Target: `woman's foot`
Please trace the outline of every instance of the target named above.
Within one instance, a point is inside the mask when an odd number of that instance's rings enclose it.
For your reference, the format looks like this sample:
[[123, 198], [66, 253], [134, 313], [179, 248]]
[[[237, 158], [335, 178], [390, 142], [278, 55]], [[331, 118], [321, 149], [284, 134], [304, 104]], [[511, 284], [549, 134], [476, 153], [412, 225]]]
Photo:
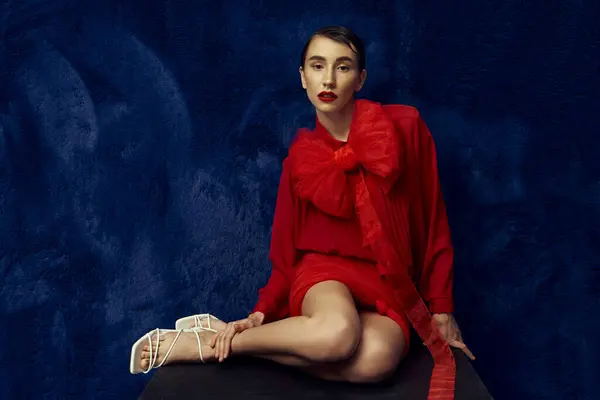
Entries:
[[[222, 331], [227, 327], [227, 323], [218, 319], [212, 318], [210, 320], [210, 327], [218, 332]], [[202, 327], [207, 328], [208, 328], [208, 323], [204, 320], [200, 323]]]
[[[195, 332], [186, 331], [180, 333], [174, 346], [163, 365], [185, 362], [207, 362], [214, 361], [215, 357], [215, 349], [210, 347], [211, 340], [216, 333], [209, 331], [197, 331], [200, 339], [203, 360], [200, 359], [200, 353], [198, 347], [198, 341]], [[170, 347], [177, 336], [177, 332], [168, 332], [160, 335], [158, 339], [154, 333], [152, 336], [152, 357], [156, 359], [154, 366], [161, 364]], [[150, 347], [147, 343], [143, 348], [141, 355], [141, 367], [146, 370], [151, 362], [150, 357]], [[158, 355], [155, 354], [156, 348], [156, 342], [157, 338], [159, 342], [158, 351]]]
[[198, 327], [214, 329], [219, 332], [225, 329], [228, 324], [209, 314], [196, 314], [198, 315], [189, 316], [181, 319], [177, 321], [176, 325], [176, 329], [188, 329]]

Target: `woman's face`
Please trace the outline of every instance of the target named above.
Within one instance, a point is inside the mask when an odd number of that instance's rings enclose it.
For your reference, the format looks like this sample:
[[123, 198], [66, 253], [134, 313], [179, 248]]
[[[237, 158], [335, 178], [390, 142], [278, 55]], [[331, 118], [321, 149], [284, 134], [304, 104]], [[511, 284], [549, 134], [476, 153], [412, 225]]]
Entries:
[[366, 70], [359, 71], [358, 58], [356, 53], [345, 44], [337, 42], [325, 37], [317, 36], [311, 42], [307, 50], [304, 66], [300, 68], [302, 86], [306, 90], [308, 98], [318, 111], [325, 113], [334, 113], [343, 110], [353, 98], [354, 92], [361, 89], [366, 78]]

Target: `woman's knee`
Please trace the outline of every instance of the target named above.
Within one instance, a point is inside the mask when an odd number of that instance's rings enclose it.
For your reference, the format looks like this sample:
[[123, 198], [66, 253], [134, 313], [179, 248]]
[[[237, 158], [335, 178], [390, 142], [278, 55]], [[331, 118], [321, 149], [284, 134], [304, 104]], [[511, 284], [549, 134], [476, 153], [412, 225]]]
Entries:
[[347, 287], [340, 282], [332, 281], [326, 281], [317, 284], [310, 289], [305, 296], [302, 309], [303, 314], [310, 317], [314, 334], [314, 356], [312, 357], [315, 361], [330, 362], [347, 359], [353, 355], [360, 341], [362, 329], [359, 315], [353, 298]]
[[358, 358], [348, 378], [350, 381], [360, 383], [373, 383], [382, 381], [393, 375], [397, 368], [402, 358], [402, 353], [394, 346], [382, 344], [379, 348], [375, 348], [371, 347], [369, 351], [365, 351], [362, 357]]
[[378, 329], [372, 326], [365, 326], [361, 340], [361, 344], [356, 356], [355, 362], [349, 372], [348, 380], [361, 383], [378, 382], [387, 379], [395, 372], [403, 357], [405, 352], [405, 342], [404, 335], [400, 328], [384, 329]]
[[321, 362], [333, 362], [347, 359], [353, 356], [359, 345], [361, 337], [361, 330], [362, 330], [358, 316], [355, 317], [351, 314], [331, 313], [326, 315], [316, 316], [313, 318], [315, 332], [316, 344], [315, 350], [317, 350], [316, 358]]

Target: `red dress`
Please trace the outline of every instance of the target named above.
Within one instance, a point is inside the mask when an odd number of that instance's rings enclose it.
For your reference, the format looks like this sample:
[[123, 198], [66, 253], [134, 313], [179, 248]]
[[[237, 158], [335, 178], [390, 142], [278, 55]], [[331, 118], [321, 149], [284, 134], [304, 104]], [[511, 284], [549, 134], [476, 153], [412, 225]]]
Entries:
[[374, 309], [396, 321], [403, 330], [408, 346], [410, 322], [433, 353], [435, 364], [429, 398], [453, 398], [455, 362], [447, 345], [433, 326], [429, 313], [453, 312], [452, 287], [453, 250], [439, 180], [433, 139], [415, 108], [401, 105], [384, 106], [365, 100], [357, 100], [347, 143], [335, 140], [317, 120], [316, 129], [299, 133], [283, 165], [273, 225], [270, 257], [273, 268], [268, 284], [259, 290], [259, 299], [253, 311], [262, 311], [267, 322], [301, 314], [302, 301], [310, 286], [326, 280], [338, 280], [347, 286], [361, 308]]

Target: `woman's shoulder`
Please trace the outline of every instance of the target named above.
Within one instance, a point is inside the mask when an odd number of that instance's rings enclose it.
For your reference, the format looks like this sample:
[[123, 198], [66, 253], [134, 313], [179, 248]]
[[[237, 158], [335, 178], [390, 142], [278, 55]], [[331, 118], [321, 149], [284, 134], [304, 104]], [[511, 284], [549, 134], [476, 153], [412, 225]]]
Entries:
[[356, 99], [357, 110], [363, 114], [378, 114], [382, 110], [390, 117], [395, 119], [400, 118], [419, 119], [419, 112], [417, 108], [413, 106], [398, 103], [386, 104], [376, 101], [368, 99]]
[[429, 135], [427, 129], [422, 129], [425, 126], [419, 111], [416, 107], [402, 104], [388, 104], [382, 106], [386, 113], [386, 114], [394, 124], [399, 135], [406, 144], [412, 143], [415, 144], [420, 143]]
[[390, 118], [395, 119], [411, 119], [416, 120], [420, 118], [419, 112], [417, 108], [413, 106], [402, 104], [386, 104], [382, 106]]
[[410, 105], [397, 103], [385, 104], [364, 99], [365, 100], [361, 100], [361, 109], [371, 110], [375, 113], [380, 115], [383, 110], [383, 114], [393, 122], [397, 129], [403, 133], [407, 133], [413, 131], [414, 127], [418, 125], [421, 118], [419, 111], [416, 107]]

